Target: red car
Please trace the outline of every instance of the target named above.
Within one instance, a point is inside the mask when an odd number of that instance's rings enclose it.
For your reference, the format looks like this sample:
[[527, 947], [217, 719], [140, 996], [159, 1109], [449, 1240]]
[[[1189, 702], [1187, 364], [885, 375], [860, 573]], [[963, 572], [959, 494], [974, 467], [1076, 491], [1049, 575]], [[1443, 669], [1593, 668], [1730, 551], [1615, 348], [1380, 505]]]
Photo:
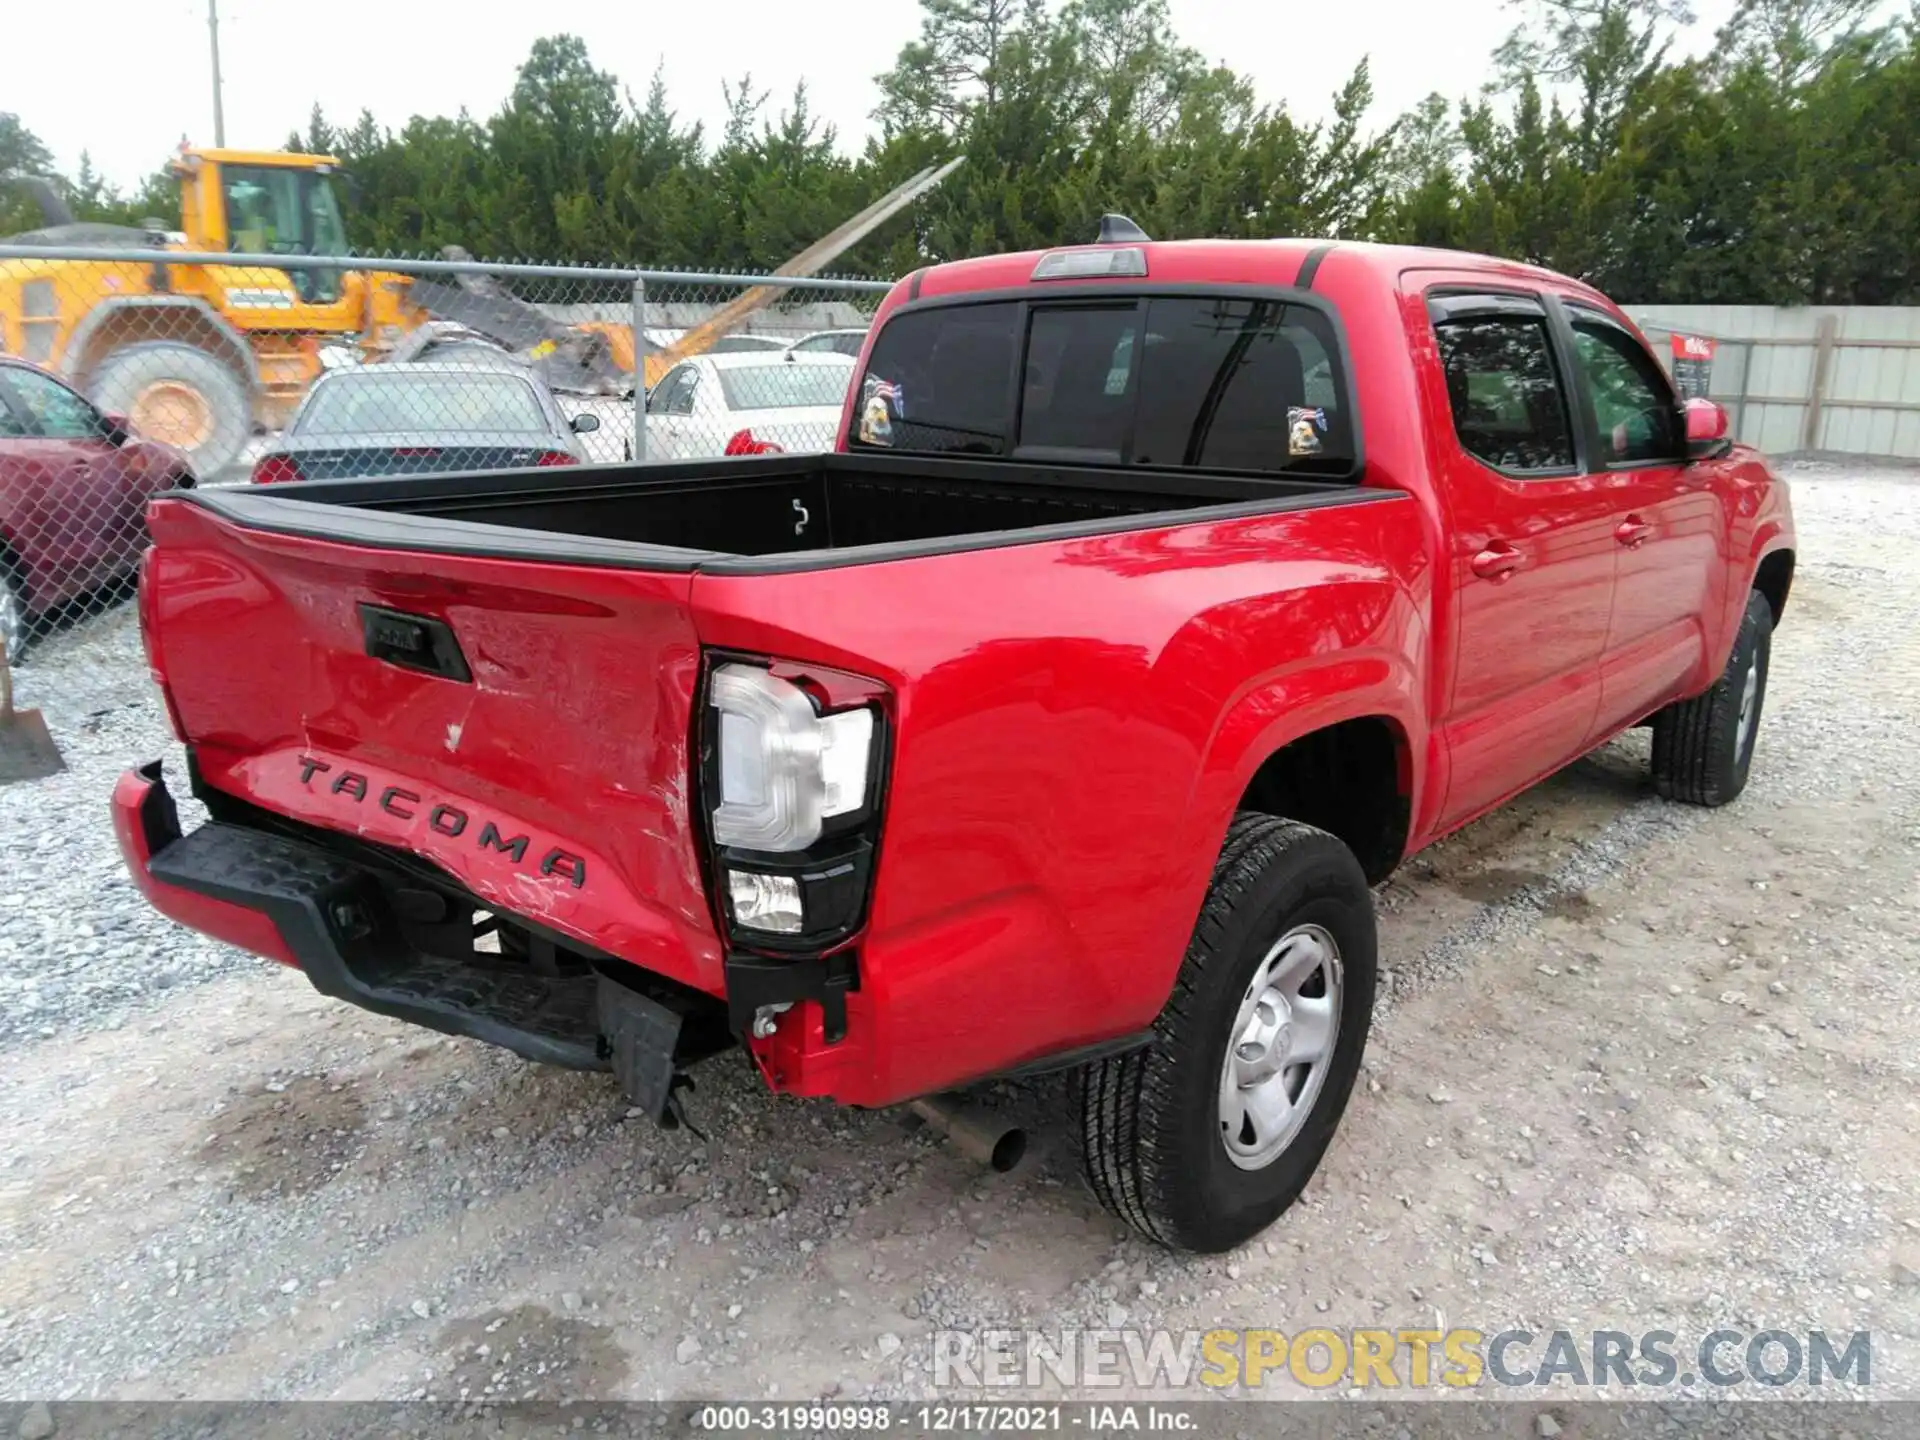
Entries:
[[29, 363], [0, 356], [0, 637], [13, 657], [65, 608], [135, 571], [148, 540], [143, 522], [146, 505], [155, 494], [195, 483], [185, 457], [165, 446], [133, 438], [121, 418], [105, 416], [68, 385]]
[[686, 1064], [737, 1040], [772, 1090], [881, 1107], [996, 1075], [1074, 1067], [1091, 1188], [1119, 1216], [1163, 1243], [1218, 1251], [1254, 1235], [1297, 1197], [1333, 1136], [1361, 1062], [1377, 982], [1371, 887], [1412, 854], [1633, 725], [1651, 724], [1653, 785], [1672, 799], [1719, 806], [1745, 785], [1795, 557], [1787, 490], [1706, 401], [1682, 405], [1632, 322], [1591, 287], [1529, 266], [1455, 253], [1300, 241], [1157, 244], [1115, 222], [1098, 245], [937, 265], [904, 279], [882, 304], [847, 398], [838, 453], [186, 494], [155, 504], [143, 632], [211, 823], [183, 837], [156, 765], [125, 776], [113, 805], [126, 862], [156, 907], [191, 926], [302, 968], [323, 993], [554, 1063], [612, 1070], [641, 1107], [674, 1118]]

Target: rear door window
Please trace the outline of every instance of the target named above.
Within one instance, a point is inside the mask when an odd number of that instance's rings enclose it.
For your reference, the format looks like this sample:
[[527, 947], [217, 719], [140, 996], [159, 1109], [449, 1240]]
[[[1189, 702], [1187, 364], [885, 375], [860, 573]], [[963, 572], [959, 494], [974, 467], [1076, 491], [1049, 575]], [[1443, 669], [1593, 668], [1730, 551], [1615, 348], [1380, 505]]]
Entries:
[[1565, 474], [1576, 465], [1566, 392], [1557, 370], [1543, 312], [1511, 303], [1500, 313], [1436, 312], [1434, 328], [1455, 430], [1461, 448], [1490, 467], [1511, 474]]
[[1348, 387], [1332, 322], [1318, 308], [1272, 299], [1207, 296], [1156, 297], [1035, 304], [1000, 302], [931, 308], [896, 316], [880, 331], [861, 385], [852, 444], [905, 450], [1009, 455], [1055, 461], [1350, 474], [1357, 451]]

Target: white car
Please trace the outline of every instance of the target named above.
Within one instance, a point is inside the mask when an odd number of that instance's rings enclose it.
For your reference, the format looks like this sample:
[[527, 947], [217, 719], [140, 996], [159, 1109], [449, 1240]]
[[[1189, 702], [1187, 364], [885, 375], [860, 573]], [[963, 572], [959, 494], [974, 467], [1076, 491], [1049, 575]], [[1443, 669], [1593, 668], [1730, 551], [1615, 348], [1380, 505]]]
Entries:
[[691, 358], [670, 369], [649, 392], [646, 407], [646, 453], [649, 461], [760, 453], [824, 451], [832, 448], [853, 374], [853, 360], [838, 354], [734, 353]]
[[706, 353], [716, 355], [738, 353], [760, 353], [785, 350], [788, 346], [786, 341], [777, 337], [743, 333], [734, 333], [720, 337], [708, 346]]
[[856, 359], [859, 355], [867, 337], [867, 329], [839, 328], [813, 332], [793, 342], [788, 348], [796, 354], [836, 353]]

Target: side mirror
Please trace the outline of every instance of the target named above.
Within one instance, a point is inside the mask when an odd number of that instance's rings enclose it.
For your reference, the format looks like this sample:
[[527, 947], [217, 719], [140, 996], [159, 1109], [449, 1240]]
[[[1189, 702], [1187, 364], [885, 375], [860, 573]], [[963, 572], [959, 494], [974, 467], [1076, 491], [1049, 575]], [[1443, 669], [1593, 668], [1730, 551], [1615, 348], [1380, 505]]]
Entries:
[[125, 446], [133, 437], [130, 423], [126, 417], [118, 415], [102, 415], [101, 420], [101, 437], [108, 443], [116, 447]]
[[1683, 409], [1686, 431], [1688, 459], [1716, 458], [1731, 449], [1729, 417], [1724, 407], [1712, 400], [1696, 397], [1685, 400]]
[[570, 427], [573, 433], [580, 434], [587, 434], [597, 431], [600, 427], [600, 420], [598, 416], [590, 412], [574, 415], [570, 422]]

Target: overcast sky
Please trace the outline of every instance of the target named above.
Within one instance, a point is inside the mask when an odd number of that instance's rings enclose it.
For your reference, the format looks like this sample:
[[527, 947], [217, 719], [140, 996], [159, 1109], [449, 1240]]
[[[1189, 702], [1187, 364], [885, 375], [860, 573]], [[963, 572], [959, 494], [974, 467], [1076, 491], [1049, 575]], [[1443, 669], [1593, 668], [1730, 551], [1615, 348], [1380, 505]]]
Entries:
[[[492, 113], [535, 38], [564, 29], [583, 36], [595, 64], [620, 76], [638, 97], [662, 63], [675, 109], [716, 131], [724, 115], [721, 81], [748, 72], [779, 101], [804, 77], [818, 112], [840, 130], [843, 148], [856, 149], [878, 97], [872, 80], [917, 32], [921, 12], [913, 0], [798, 5], [771, 0], [700, 0], [551, 5], [475, 0], [219, 0], [227, 141], [233, 147], [279, 148], [317, 100], [340, 123], [369, 108], [381, 123], [396, 128], [413, 114]], [[157, 167], [184, 133], [199, 145], [213, 143], [205, 0], [8, 0], [4, 28], [9, 59], [0, 108], [15, 110], [71, 174], [84, 148], [111, 182], [126, 187]], [[1455, 97], [1478, 90], [1489, 53], [1517, 18], [1500, 0], [1281, 0], [1170, 0], [1176, 32], [1205, 56], [1251, 76], [1261, 96], [1311, 120], [1324, 114], [1332, 91], [1364, 55], [1372, 58], [1379, 125], [1437, 88]], [[1733, 0], [1704, 0], [1687, 48], [1704, 47]]]

